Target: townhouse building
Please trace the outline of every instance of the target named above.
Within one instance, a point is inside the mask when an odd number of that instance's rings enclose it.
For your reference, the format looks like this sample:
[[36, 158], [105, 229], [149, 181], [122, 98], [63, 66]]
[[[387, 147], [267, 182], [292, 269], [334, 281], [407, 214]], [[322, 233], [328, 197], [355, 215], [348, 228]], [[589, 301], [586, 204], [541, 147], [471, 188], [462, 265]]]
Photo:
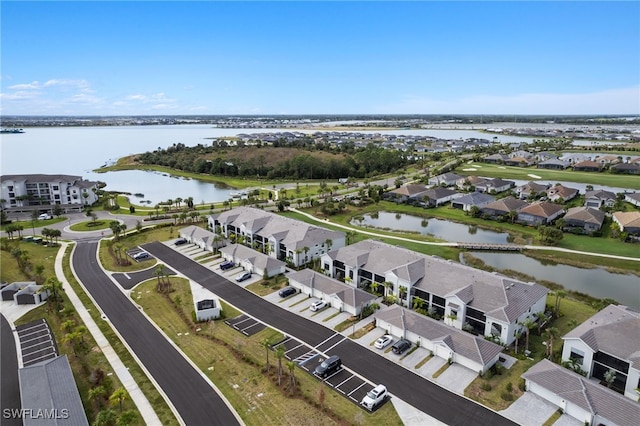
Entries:
[[548, 290], [541, 285], [517, 281], [501, 275], [487, 272], [435, 257], [425, 255], [374, 240], [365, 240], [354, 244], [331, 251], [321, 257], [321, 267], [326, 274], [357, 287], [366, 287], [374, 283], [385, 287], [385, 291], [398, 295], [405, 307], [413, 307], [417, 298], [420, 307], [443, 319], [446, 324], [484, 336], [492, 336], [501, 343], [509, 345], [514, 341], [516, 332], [522, 330], [521, 323], [528, 318], [535, 320], [537, 314], [544, 311]]
[[238, 243], [242, 243], [282, 261], [288, 261], [295, 267], [302, 266], [323, 255], [333, 248], [339, 248], [345, 245], [345, 233], [311, 225], [270, 212], [250, 207], [237, 207], [236, 208], [208, 216], [208, 226], [213, 232]]

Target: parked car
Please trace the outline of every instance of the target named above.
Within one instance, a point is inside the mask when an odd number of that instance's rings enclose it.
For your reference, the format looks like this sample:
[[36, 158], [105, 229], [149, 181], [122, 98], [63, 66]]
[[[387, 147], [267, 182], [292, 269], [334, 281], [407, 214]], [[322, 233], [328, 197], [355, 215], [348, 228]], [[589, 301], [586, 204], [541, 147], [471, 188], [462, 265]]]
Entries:
[[252, 274], [251, 272], [246, 271], [236, 276], [236, 278], [235, 278], [237, 282], [241, 282], [251, 278]]
[[46, 213], [45, 213], [38, 215], [38, 220], [48, 220], [53, 218], [50, 214]]
[[392, 345], [392, 350], [394, 353], [399, 355], [403, 353], [411, 347], [411, 342], [405, 339], [401, 339]]
[[150, 257], [149, 253], [145, 252], [146, 251], [142, 251], [137, 253], [132, 256], [134, 260], [140, 260], [147, 259]]
[[180, 238], [175, 241], [174, 245], [178, 246], [183, 245], [188, 243], [188, 241], [184, 238]]
[[328, 304], [326, 301], [322, 300], [320, 300], [313, 302], [310, 306], [310, 310], [313, 311], [318, 311], [328, 306]]
[[386, 347], [393, 342], [393, 336], [386, 334], [388, 335], [383, 335], [382, 337], [378, 338], [374, 344], [375, 348], [382, 349]]
[[298, 291], [293, 287], [289, 286], [280, 290], [279, 293], [280, 297], [284, 298], [292, 295], [296, 293]]
[[339, 356], [335, 355], [330, 357], [325, 360], [319, 365], [318, 365], [313, 373], [322, 378], [326, 377], [341, 369], [342, 362]]
[[236, 264], [232, 261], [227, 260], [219, 264], [220, 269], [225, 270], [227, 270], [233, 268], [235, 265]]
[[387, 395], [387, 390], [385, 386], [381, 384], [379, 384], [365, 395], [365, 396], [361, 402], [361, 405], [365, 406], [369, 410], [373, 410], [376, 406], [382, 402]]

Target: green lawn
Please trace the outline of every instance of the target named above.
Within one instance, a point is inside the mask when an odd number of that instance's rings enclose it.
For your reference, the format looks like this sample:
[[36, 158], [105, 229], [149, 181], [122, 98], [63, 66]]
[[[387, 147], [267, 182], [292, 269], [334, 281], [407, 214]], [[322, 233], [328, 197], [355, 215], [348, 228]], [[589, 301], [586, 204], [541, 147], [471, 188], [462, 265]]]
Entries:
[[[599, 186], [607, 186], [632, 189], [636, 190], [640, 189], [640, 176], [627, 175], [604, 172], [597, 173], [593, 172], [576, 172], [572, 170], [552, 170], [540, 169], [533, 167], [526, 168], [473, 162], [474, 163], [464, 163], [453, 172], [462, 175], [470, 175], [490, 177], [499, 177], [504, 179], [533, 180], [538, 180], [528, 175], [534, 175], [538, 176], [543, 180], [555, 181], [556, 182], [563, 181], [590, 184], [597, 188]], [[464, 170], [466, 169], [477, 169], [475, 170]]]

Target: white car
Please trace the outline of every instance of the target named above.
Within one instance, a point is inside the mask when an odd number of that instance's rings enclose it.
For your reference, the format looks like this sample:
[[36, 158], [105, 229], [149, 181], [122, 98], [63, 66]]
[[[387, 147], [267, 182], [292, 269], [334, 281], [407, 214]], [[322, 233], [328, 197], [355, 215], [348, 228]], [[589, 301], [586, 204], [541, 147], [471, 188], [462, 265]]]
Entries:
[[53, 218], [52, 216], [47, 213], [43, 213], [38, 216], [38, 220], [49, 220]]
[[393, 338], [392, 336], [387, 334], [388, 335], [384, 335], [376, 340], [374, 344], [375, 348], [382, 349], [386, 347], [393, 342]]
[[318, 311], [328, 306], [328, 304], [326, 301], [322, 300], [320, 300], [313, 302], [310, 306], [310, 310], [313, 311]]
[[365, 396], [361, 402], [361, 404], [369, 410], [373, 410], [376, 406], [382, 402], [387, 395], [387, 390], [385, 386], [381, 384], [379, 384], [365, 395]]
[[133, 259], [138, 260], [148, 259], [150, 256], [148, 252], [143, 251], [138, 253], [137, 252], [134, 256], [133, 254]]

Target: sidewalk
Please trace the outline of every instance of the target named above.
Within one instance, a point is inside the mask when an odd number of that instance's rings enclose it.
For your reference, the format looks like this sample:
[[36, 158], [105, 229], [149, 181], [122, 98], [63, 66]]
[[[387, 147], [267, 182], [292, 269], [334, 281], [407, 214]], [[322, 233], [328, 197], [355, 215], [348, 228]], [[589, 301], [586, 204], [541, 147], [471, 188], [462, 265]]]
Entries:
[[68, 243], [62, 243], [55, 260], [55, 271], [57, 276], [63, 284], [63, 289], [99, 347], [104, 354], [112, 368], [138, 409], [142, 417], [147, 425], [159, 425], [161, 422], [145, 395], [140, 389], [126, 367], [115, 352], [71, 286], [65, 279], [62, 264], [64, 254]]

